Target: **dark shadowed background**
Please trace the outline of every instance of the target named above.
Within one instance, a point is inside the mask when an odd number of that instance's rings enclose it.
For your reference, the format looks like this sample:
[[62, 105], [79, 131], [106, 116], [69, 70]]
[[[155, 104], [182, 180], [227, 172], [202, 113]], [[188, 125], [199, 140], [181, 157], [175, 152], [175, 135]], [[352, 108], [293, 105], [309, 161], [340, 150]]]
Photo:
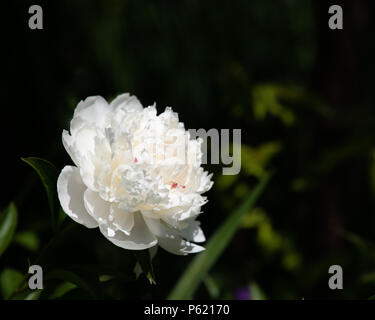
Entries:
[[[14, 274], [27, 272], [28, 260], [32, 262], [51, 237], [47, 199], [37, 174], [19, 158], [33, 156], [49, 159], [59, 170], [71, 162], [61, 143], [61, 131], [68, 128], [76, 103], [90, 95], [101, 95], [109, 100], [124, 91], [136, 95], [145, 107], [156, 102], [159, 113], [171, 105], [187, 128], [242, 128], [242, 170], [238, 176], [222, 176], [220, 166], [206, 166], [214, 175], [215, 184], [208, 194], [209, 203], [204, 206], [200, 218], [207, 239], [248, 195], [259, 180], [271, 169], [275, 173], [256, 207], [246, 215], [238, 232], [196, 293], [194, 298], [337, 299], [366, 299], [375, 294], [375, 67], [374, 25], [375, 5], [373, 1], [254, 0], [250, 1], [123, 1], [117, 0], [81, 1], [15, 1], [2, 5], [1, 33], [2, 53], [2, 100], [1, 187], [0, 210], [14, 200], [20, 217], [15, 239], [0, 259], [0, 283]], [[107, 267], [115, 268], [119, 275], [114, 281], [106, 281], [105, 298], [165, 298], [192, 257], [174, 256], [160, 249], [154, 260], [157, 285], [151, 286], [145, 277], [127, 279], [133, 268], [133, 253], [113, 246], [96, 231], [80, 227], [46, 258], [46, 267], [65, 269], [74, 266], [95, 278]], [[328, 287], [328, 267], [336, 263], [344, 269], [344, 289], [332, 291]], [[344, 12], [344, 30], [329, 30], [329, 4], [341, 4]], [[44, 30], [30, 30], [28, 9], [31, 4], [41, 4], [44, 16]], [[84, 290], [74, 289], [65, 298], [88, 298]]]

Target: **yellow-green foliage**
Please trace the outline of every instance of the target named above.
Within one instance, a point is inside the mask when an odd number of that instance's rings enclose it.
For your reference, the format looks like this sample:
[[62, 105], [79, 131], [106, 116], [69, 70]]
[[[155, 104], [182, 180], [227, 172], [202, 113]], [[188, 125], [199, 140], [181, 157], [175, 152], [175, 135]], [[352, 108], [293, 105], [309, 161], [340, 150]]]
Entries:
[[279, 118], [287, 126], [292, 125], [295, 121], [295, 114], [289, 109], [282, 105], [279, 101], [279, 96], [282, 94], [289, 96], [293, 98], [297, 95], [299, 95], [299, 92], [279, 86], [270, 84], [265, 85], [261, 85], [254, 87], [252, 92], [253, 104], [253, 109], [254, 115], [256, 119], [261, 120], [265, 118], [268, 113]]
[[242, 145], [241, 153], [242, 157], [242, 164], [241, 162], [243, 172], [247, 175], [254, 176], [260, 179], [266, 174], [266, 168], [270, 160], [281, 150], [282, 146], [280, 142], [276, 141], [271, 141], [263, 144], [257, 147], [251, 147], [246, 145]]

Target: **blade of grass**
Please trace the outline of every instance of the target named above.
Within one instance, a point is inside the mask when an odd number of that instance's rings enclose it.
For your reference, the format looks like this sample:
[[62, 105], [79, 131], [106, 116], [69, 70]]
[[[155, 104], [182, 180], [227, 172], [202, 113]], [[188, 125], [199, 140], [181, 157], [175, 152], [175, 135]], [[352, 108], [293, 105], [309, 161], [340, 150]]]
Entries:
[[253, 208], [257, 200], [264, 190], [270, 178], [270, 175], [266, 175], [258, 184], [250, 195], [234, 213], [230, 215], [224, 223], [214, 234], [208, 242], [206, 246], [206, 250], [196, 256], [187, 268], [167, 298], [168, 300], [189, 299], [191, 300], [196, 290], [207, 274], [208, 272], [218, 259], [230, 242], [239, 226], [242, 218], [244, 214]]

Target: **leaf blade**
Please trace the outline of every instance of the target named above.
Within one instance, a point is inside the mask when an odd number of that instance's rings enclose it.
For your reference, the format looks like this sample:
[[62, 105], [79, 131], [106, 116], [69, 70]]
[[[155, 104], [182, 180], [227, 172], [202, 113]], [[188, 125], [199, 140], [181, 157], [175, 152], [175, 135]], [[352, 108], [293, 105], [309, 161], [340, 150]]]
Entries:
[[57, 225], [57, 211], [55, 203], [57, 188], [56, 186], [58, 173], [56, 167], [50, 162], [44, 159], [35, 157], [29, 157], [25, 158], [20, 159], [31, 166], [37, 173], [40, 178], [43, 185], [46, 191], [47, 195], [48, 202], [51, 214], [51, 220], [53, 228], [56, 229]]
[[18, 215], [16, 207], [14, 203], [10, 203], [10, 204], [3, 214], [0, 217], [0, 256], [2, 255], [7, 248], [10, 243], [11, 242], [16, 229], [18, 221]]
[[150, 282], [150, 284], [156, 284], [154, 271], [153, 267], [151, 254], [149, 250], [147, 248], [146, 250], [142, 250], [134, 252], [134, 254], [140, 267], [147, 278]]
[[214, 234], [208, 242], [206, 248], [206, 250], [196, 256], [190, 264], [169, 295], [167, 299], [172, 300], [191, 299], [199, 285], [225, 249], [233, 237], [241, 222], [241, 219], [245, 213], [252, 209], [265, 188], [270, 178], [269, 174], [261, 180], [250, 195], [234, 213], [230, 215]]
[[48, 273], [46, 277], [46, 281], [53, 279], [58, 280], [62, 280], [68, 282], [69, 282], [86, 291], [91, 297], [92, 298], [97, 300], [98, 296], [94, 287], [94, 286], [85, 279], [73, 271], [61, 269], [54, 269]]
[[0, 289], [2, 296], [5, 300], [8, 299], [21, 283], [23, 279], [23, 277], [22, 273], [17, 270], [10, 268], [6, 268], [1, 272], [0, 277]]

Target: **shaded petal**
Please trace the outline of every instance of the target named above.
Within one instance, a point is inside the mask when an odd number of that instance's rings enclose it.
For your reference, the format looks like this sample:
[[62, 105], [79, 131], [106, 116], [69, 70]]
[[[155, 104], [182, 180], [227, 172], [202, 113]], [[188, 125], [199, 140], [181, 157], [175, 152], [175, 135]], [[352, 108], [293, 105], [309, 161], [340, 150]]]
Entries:
[[189, 226], [181, 231], [184, 238], [185, 238], [190, 241], [199, 242], [204, 242], [206, 239], [202, 230], [200, 227], [200, 222], [198, 221], [191, 221], [189, 224]]
[[158, 242], [160, 246], [161, 247], [165, 250], [173, 254], [180, 255], [187, 255], [191, 253], [197, 253], [205, 250], [205, 248], [185, 240], [177, 237], [178, 238], [158, 238]]
[[105, 224], [107, 223], [110, 212], [110, 204], [102, 199], [98, 193], [89, 189], [87, 189], [84, 193], [84, 205], [88, 213], [100, 224]]
[[111, 207], [111, 219], [113, 219], [112, 223], [115, 227], [123, 232], [127, 235], [130, 235], [130, 233], [134, 225], [134, 213], [129, 213], [125, 211], [120, 209], [117, 206], [113, 205]]
[[79, 166], [79, 164], [75, 149], [74, 148], [74, 141], [72, 137], [67, 130], [63, 130], [62, 137], [63, 146], [69, 155], [76, 166]]
[[71, 148], [72, 152], [74, 155], [74, 161], [77, 162], [80, 169], [82, 179], [89, 189], [97, 191], [97, 183], [96, 179], [98, 175], [99, 171], [103, 169], [103, 165], [109, 162], [111, 158], [111, 152], [109, 143], [102, 131], [98, 130], [95, 126], [87, 124], [83, 126], [72, 136], [73, 144]]
[[112, 237], [107, 234], [105, 228], [100, 224], [100, 229], [103, 235], [109, 240], [116, 245], [120, 247], [125, 249], [136, 250], [141, 250], [149, 248], [156, 245], [159, 241], [154, 237], [145, 223], [143, 218], [140, 213], [134, 213], [134, 226], [131, 231], [129, 235], [126, 234], [119, 230], [116, 231], [114, 236]]
[[162, 248], [171, 253], [179, 255], [186, 255], [190, 253], [196, 253], [205, 250], [205, 248], [185, 240], [181, 236], [178, 231], [167, 226], [162, 220], [158, 220], [145, 218], [145, 222], [152, 232], [158, 239], [158, 243]]
[[75, 221], [84, 225], [89, 228], [94, 228], [98, 226], [98, 222], [90, 216], [85, 208], [83, 198], [86, 187], [83, 183], [78, 168], [71, 166], [65, 166], [58, 178], [57, 185], [58, 196], [62, 207], [66, 214], [71, 217]]

